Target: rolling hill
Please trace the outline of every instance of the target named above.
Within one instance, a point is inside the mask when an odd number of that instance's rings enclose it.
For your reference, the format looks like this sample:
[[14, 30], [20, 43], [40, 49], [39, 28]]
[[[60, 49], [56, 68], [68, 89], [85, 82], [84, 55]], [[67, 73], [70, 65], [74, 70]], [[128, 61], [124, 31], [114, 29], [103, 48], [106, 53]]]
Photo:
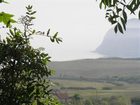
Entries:
[[112, 58], [102, 58], [98, 59], [88, 59], [78, 60], [70, 61], [56, 62], [52, 62], [48, 65], [52, 68], [55, 69], [56, 73], [55, 77], [68, 77], [72, 78], [76, 77], [91, 78], [98, 78], [110, 76], [136, 76], [140, 75], [140, 59], [130, 59]]

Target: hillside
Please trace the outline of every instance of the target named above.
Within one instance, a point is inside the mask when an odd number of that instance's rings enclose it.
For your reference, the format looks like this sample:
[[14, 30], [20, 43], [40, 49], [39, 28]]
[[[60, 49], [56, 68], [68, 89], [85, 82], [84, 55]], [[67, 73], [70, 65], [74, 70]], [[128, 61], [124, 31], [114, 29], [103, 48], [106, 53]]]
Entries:
[[101, 59], [87, 59], [81, 60], [69, 61], [57, 62], [53, 62], [49, 64], [50, 67], [56, 70], [56, 74], [55, 76], [59, 77], [63, 76], [64, 77], [72, 77], [70, 78], [76, 77], [91, 78], [95, 78], [116, 76], [139, 76], [140, 74], [140, 59], [129, 59], [111, 58], [103, 58]]
[[140, 57], [140, 34], [139, 36], [140, 30], [140, 21], [137, 19], [131, 19], [129, 20], [128, 20], [126, 32], [123, 34], [119, 33], [115, 34], [114, 30], [112, 29], [109, 30], [106, 34], [102, 42], [98, 48], [97, 48], [95, 52], [96, 52], [107, 57], [114, 57], [131, 58], [136, 58]]

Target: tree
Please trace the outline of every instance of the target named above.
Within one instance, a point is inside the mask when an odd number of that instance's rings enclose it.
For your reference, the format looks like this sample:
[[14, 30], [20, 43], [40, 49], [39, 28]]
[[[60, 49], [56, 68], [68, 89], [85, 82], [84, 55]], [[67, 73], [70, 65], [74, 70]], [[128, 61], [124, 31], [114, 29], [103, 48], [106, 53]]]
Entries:
[[140, 18], [140, 0], [100, 0], [100, 9], [104, 8], [106, 11], [106, 17], [111, 24], [115, 25], [114, 30], [116, 34], [119, 30], [122, 34], [126, 29], [127, 18], [129, 14], [132, 15], [130, 14], [138, 15], [139, 20]]
[[74, 94], [72, 97], [72, 104], [75, 105], [81, 105], [81, 96], [78, 94]]
[[61, 39], [57, 37], [58, 33], [57, 31], [56, 34], [52, 36], [50, 36], [50, 29], [46, 32], [37, 31], [33, 29], [32, 30], [33, 20], [36, 18], [33, 16], [36, 12], [37, 11], [33, 11], [31, 5], [30, 5], [26, 7], [27, 10], [26, 15], [20, 18], [20, 22], [23, 26], [23, 29], [19, 29], [16, 27], [9, 27], [8, 37], [5, 38], [7, 39], [2, 40], [0, 44], [0, 104], [3, 105], [57, 105], [61, 104], [51, 95], [51, 83], [48, 77], [52, 75], [53, 71], [46, 65], [50, 62], [50, 56], [46, 53], [44, 53], [38, 49], [34, 49], [30, 44], [30, 40], [31, 36], [36, 35], [42, 35], [48, 37], [52, 42], [56, 42], [58, 43], [62, 41]]

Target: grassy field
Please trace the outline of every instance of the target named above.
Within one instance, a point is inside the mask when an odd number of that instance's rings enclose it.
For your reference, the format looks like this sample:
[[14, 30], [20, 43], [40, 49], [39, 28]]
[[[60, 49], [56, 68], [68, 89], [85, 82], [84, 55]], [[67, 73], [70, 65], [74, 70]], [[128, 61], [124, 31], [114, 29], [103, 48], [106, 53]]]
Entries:
[[78, 60], [72, 61], [56, 62], [52, 62], [49, 66], [56, 70], [56, 74], [53, 79], [54, 83], [56, 83], [56, 88], [68, 93], [71, 97], [75, 94], [79, 94], [84, 97], [99, 96], [112, 96], [116, 95], [128, 97], [140, 97], [140, 59], [126, 59], [114, 58], [106, 59], [108, 58], [105, 58], [101, 59], [92, 59]]
[[136, 75], [140, 76], [140, 60], [138, 59], [117, 59], [113, 58], [108, 59], [103, 58], [105, 59], [90, 59], [80, 60], [70, 61], [58, 62], [54, 62], [50, 63], [50, 67], [51, 67], [56, 70], [56, 75], [54, 76], [61, 77], [69, 77], [71, 78], [78, 77], [93, 78], [98, 78], [112, 76], [118, 76], [122, 77], [127, 76], [136, 76]]
[[61, 87], [91, 87], [95, 88], [100, 89], [104, 87], [114, 87], [114, 85], [109, 83], [104, 83], [94, 82], [86, 81], [72, 80], [65, 80], [55, 79], [57, 80], [53, 80], [58, 83], [59, 83]]
[[[118, 95], [130, 97], [137, 97], [139, 96], [140, 98], [140, 84], [133, 84], [123, 83], [125, 84], [121, 86], [117, 86], [113, 84], [109, 83], [93, 82], [86, 81], [72, 80], [65, 80], [56, 79], [52, 80], [57, 84], [56, 87], [59, 88], [63, 88], [61, 87], [66, 88], [61, 90], [65, 92], [66, 92], [71, 96], [75, 94], [79, 94], [84, 97], [93, 96], [109, 96]], [[80, 87], [85, 88], [84, 90], [78, 89], [69, 89], [69, 87], [77, 87], [75, 88]], [[108, 91], [108, 89], [106, 90], [102, 88], [107, 87], [111, 88]], [[95, 89], [85, 89], [87, 88], [90, 87], [97, 88]]]

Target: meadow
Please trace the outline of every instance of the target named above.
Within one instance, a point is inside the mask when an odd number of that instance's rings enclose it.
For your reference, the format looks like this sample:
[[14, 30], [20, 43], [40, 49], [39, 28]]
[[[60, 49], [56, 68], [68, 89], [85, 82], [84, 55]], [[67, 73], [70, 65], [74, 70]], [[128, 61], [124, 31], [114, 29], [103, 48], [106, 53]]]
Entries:
[[55, 86], [57, 89], [61, 89], [62, 91], [66, 92], [71, 96], [75, 94], [78, 94], [84, 97], [97, 96], [109, 96], [118, 95], [130, 97], [140, 97], [140, 84], [133, 84], [125, 83], [124, 81], [124, 84], [119, 86], [111, 83], [94, 82], [88, 81], [71, 80], [55, 79], [54, 80]]
[[[56, 70], [56, 74], [51, 78], [55, 85], [55, 90], [59, 90], [63, 93], [67, 93], [69, 97], [77, 97], [77, 95], [81, 97], [82, 102], [87, 102], [84, 100], [88, 99], [86, 100], [93, 98], [92, 100], [96, 101], [97, 97], [98, 97], [100, 101], [101, 98], [103, 103], [106, 100], [112, 100], [111, 98], [115, 96], [116, 98], [116, 102], [114, 103], [117, 103], [117, 101], [126, 99], [127, 101], [124, 103], [128, 102], [131, 103], [131, 102], [134, 98], [133, 102], [137, 101], [139, 103], [135, 105], [139, 105], [140, 91], [140, 59], [132, 59], [112, 58], [102, 58], [100, 59], [89, 59], [79, 60], [58, 62], [52, 62], [49, 66]], [[123, 104], [123, 100], [121, 103], [116, 105], [130, 105], [132, 104]], [[108, 105], [110, 105], [109, 103], [113, 101], [108, 101]], [[103, 104], [98, 104], [101, 105], [105, 105]], [[116, 104], [111, 104], [111, 105], [115, 105]], [[94, 105], [93, 103], [90, 105]], [[83, 105], [82, 104], [79, 104], [79, 105]], [[84, 105], [86, 105], [87, 104], [83, 104]], [[118, 98], [121, 97], [120, 99]], [[75, 104], [70, 104], [73, 105]]]

